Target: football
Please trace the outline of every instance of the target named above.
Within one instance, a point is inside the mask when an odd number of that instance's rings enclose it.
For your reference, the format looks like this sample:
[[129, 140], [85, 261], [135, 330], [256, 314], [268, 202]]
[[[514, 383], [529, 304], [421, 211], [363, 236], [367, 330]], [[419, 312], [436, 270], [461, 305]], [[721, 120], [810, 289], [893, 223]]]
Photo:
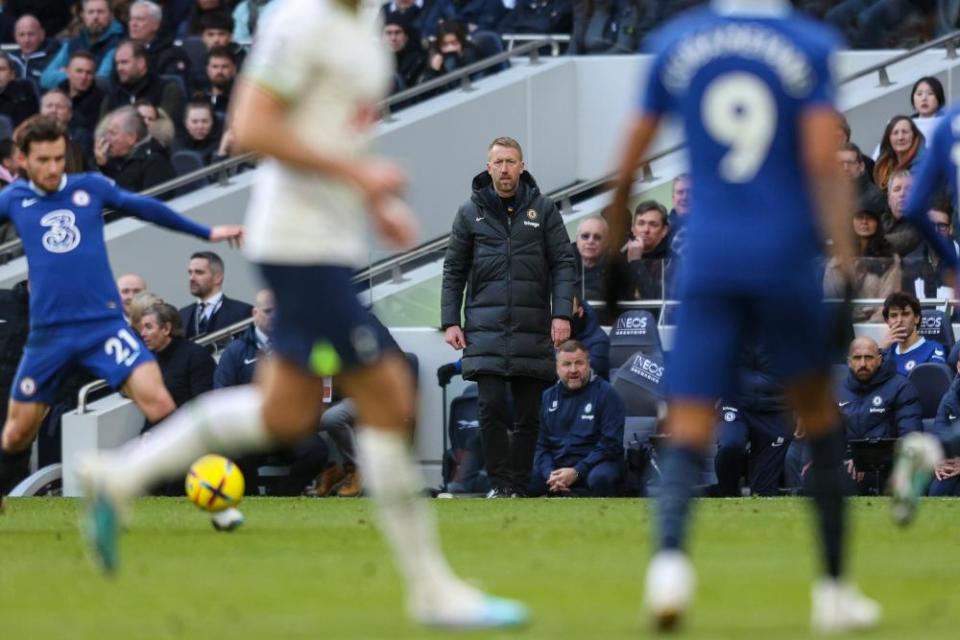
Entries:
[[223, 456], [213, 454], [202, 457], [193, 463], [188, 472], [185, 482], [185, 491], [187, 496], [194, 505], [209, 512], [218, 512], [236, 506], [240, 501], [245, 491], [245, 481], [242, 473], [236, 464]]

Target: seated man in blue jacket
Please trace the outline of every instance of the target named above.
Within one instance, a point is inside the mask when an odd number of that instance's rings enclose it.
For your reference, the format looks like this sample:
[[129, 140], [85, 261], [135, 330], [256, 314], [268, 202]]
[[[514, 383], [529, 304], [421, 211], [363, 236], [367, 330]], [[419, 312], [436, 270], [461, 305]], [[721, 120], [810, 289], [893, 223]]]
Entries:
[[[948, 458], [935, 468], [933, 481], [929, 489], [929, 495], [937, 497], [953, 497], [960, 496], [960, 458]], [[933, 433], [938, 436], [947, 435], [960, 417], [960, 376], [957, 376], [944, 396], [939, 405], [933, 428]], [[954, 363], [955, 367], [960, 371], [960, 365]]]
[[[837, 397], [840, 411], [844, 419], [847, 439], [901, 438], [909, 432], [922, 430], [921, 411], [918, 394], [912, 384], [903, 376], [897, 373], [891, 358], [884, 358], [877, 343], [869, 337], [859, 337], [852, 342], [848, 354], [849, 371], [846, 379], [838, 390]], [[873, 485], [869, 478], [865, 480], [860, 473], [856, 473], [856, 479], [862, 487]]]
[[556, 367], [559, 381], [544, 392], [540, 417], [540, 425], [529, 495], [588, 495], [594, 497], [617, 495], [623, 471], [623, 441], [625, 414], [623, 402], [610, 384], [591, 371], [589, 354], [585, 346], [577, 340], [568, 340], [561, 344], [556, 353]]

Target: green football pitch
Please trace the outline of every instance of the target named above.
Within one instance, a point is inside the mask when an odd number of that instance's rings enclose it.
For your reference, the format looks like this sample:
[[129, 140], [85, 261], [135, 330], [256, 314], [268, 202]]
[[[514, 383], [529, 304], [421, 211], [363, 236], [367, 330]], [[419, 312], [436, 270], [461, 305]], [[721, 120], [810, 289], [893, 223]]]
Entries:
[[[5, 640], [150, 638], [237, 639], [446, 638], [450, 634], [420, 630], [403, 618], [399, 580], [373, 525], [371, 507], [367, 500], [251, 499], [241, 505], [247, 517], [246, 527], [232, 534], [214, 533], [206, 516], [181, 499], [140, 500], [123, 541], [121, 573], [109, 579], [93, 571], [77, 532], [80, 502], [63, 499], [15, 499], [0, 520], [0, 637]], [[651, 635], [639, 618], [644, 565], [649, 553], [649, 504], [640, 500], [435, 500], [446, 551], [457, 570], [480, 587], [528, 602], [535, 618], [529, 628], [508, 634], [468, 633], [469, 638], [633, 638]], [[695, 609], [681, 638], [806, 638], [814, 543], [806, 503], [792, 499], [700, 500], [692, 548], [700, 580]], [[860, 499], [854, 502], [853, 574], [866, 593], [883, 603], [885, 618], [881, 628], [863, 637], [904, 639], [957, 637], [960, 621], [957, 592], [960, 561], [960, 501], [927, 501], [914, 528], [899, 530], [890, 523], [886, 499]]]

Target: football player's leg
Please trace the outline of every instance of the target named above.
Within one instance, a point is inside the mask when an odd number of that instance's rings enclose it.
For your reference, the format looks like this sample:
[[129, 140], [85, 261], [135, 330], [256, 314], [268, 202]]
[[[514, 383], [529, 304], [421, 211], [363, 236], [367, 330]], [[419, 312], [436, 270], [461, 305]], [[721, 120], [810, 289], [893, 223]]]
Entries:
[[685, 547], [691, 503], [701, 476], [703, 457], [711, 442], [716, 418], [715, 399], [723, 396], [733, 378], [734, 366], [743, 324], [743, 311], [736, 300], [713, 296], [686, 298], [680, 306], [676, 343], [669, 376], [668, 432], [671, 440], [660, 455], [661, 489], [657, 501], [657, 552], [646, 569], [645, 604], [652, 615], [654, 624], [661, 629], [671, 629], [681, 619], [693, 596], [695, 578]]
[[49, 404], [37, 402], [22, 402], [10, 399], [7, 418], [2, 431], [2, 441], [0, 441], [0, 496], [7, 494], [17, 483], [28, 475], [31, 447], [44, 417], [49, 409]]
[[453, 628], [503, 627], [524, 624], [528, 618], [525, 608], [517, 603], [490, 597], [468, 586], [454, 576], [441, 552], [433, 515], [426, 502], [419, 497], [424, 485], [410, 451], [412, 421], [415, 415], [414, 388], [409, 366], [400, 354], [392, 353], [384, 356], [378, 363], [348, 372], [339, 378], [344, 391], [356, 404], [361, 426], [357, 436], [359, 450], [368, 488], [377, 505], [381, 530], [391, 548], [408, 590], [408, 609], [413, 618], [424, 624]]
[[164, 385], [160, 368], [156, 362], [144, 362], [135, 368], [122, 386], [122, 391], [133, 400], [151, 423], [156, 424], [172, 413], [176, 407], [172, 397]]

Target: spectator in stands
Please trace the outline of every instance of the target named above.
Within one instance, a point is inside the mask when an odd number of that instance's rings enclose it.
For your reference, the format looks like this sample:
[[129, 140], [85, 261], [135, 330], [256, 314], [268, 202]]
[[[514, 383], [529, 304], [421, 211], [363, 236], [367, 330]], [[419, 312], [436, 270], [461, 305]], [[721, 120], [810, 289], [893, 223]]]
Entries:
[[[234, 340], [224, 349], [213, 376], [213, 388], [220, 388], [251, 384], [257, 360], [271, 351], [269, 336], [274, 307], [273, 293], [267, 289], [257, 292], [252, 313], [253, 325]], [[237, 461], [252, 489], [256, 489], [257, 469], [271, 457], [278, 458], [290, 467], [290, 473], [283, 480], [274, 495], [300, 495], [306, 486], [326, 468], [329, 457], [329, 450], [324, 440], [316, 433], [290, 447], [284, 447], [268, 455], [257, 455], [241, 457]]]
[[201, 33], [202, 29], [202, 21], [204, 16], [214, 13], [229, 13], [231, 9], [231, 3], [226, 0], [193, 0], [189, 15], [186, 21], [186, 31], [185, 35], [197, 35]]
[[919, 159], [925, 143], [924, 136], [910, 117], [903, 115], [893, 117], [888, 123], [884, 132], [874, 170], [874, 182], [883, 191], [887, 191], [893, 175], [897, 173], [913, 169]]
[[66, 69], [72, 53], [79, 50], [89, 51], [94, 57], [97, 65], [96, 75], [105, 79], [109, 78], [113, 69], [114, 58], [113, 53], [118, 43], [123, 37], [124, 29], [120, 22], [113, 19], [110, 9], [109, 0], [82, 0], [82, 10], [81, 14], [83, 25], [78, 35], [64, 43], [41, 76], [41, 84], [44, 89], [54, 88], [67, 78]]
[[182, 48], [175, 45], [173, 34], [159, 34], [163, 15], [161, 7], [151, 0], [137, 0], [130, 5], [128, 26], [130, 39], [143, 45], [147, 53], [148, 65], [151, 72], [158, 75], [175, 74], [186, 80], [189, 74], [189, 59]]
[[43, 95], [40, 105], [40, 113], [51, 117], [59, 123], [68, 133], [66, 144], [66, 173], [76, 173], [88, 170], [88, 159], [93, 155], [93, 137], [91, 132], [82, 126], [77, 126], [73, 121], [72, 103], [66, 93], [59, 89], [53, 89]]
[[14, 128], [28, 117], [36, 114], [39, 108], [36, 91], [29, 80], [20, 80], [16, 79], [17, 70], [15, 64], [7, 53], [0, 51], [0, 114], [7, 116], [11, 121]]
[[147, 100], [141, 99], [136, 102], [134, 106], [146, 125], [150, 136], [166, 149], [170, 148], [175, 137], [175, 126], [172, 120], [166, 112], [157, 107]]
[[670, 230], [666, 208], [654, 200], [649, 200], [640, 203], [636, 208], [632, 228], [632, 239], [626, 243], [626, 256], [632, 279], [631, 289], [634, 297], [643, 300], [664, 298], [670, 276], [671, 262], [674, 257], [670, 249], [668, 238]]
[[[846, 144], [851, 142], [851, 136], [852, 132], [846, 117], [842, 114], [838, 114], [837, 123], [837, 144], [838, 148]], [[873, 175], [875, 164], [873, 158], [868, 155], [863, 154], [861, 149], [861, 159], [864, 164], [866, 174], [869, 180], [873, 182]], [[879, 151], [879, 145], [877, 145], [877, 154]]]
[[582, 220], [578, 227], [576, 237], [576, 252], [579, 259], [578, 277], [581, 285], [578, 294], [582, 300], [605, 300], [606, 268], [609, 233], [609, 226], [605, 218], [601, 216], [591, 216]]
[[837, 152], [837, 158], [841, 171], [854, 185], [861, 202], [867, 202], [872, 211], [882, 212], [886, 203], [884, 195], [872, 181], [871, 177], [866, 171], [862, 153], [858, 146], [850, 142], [843, 142]]
[[146, 49], [143, 44], [129, 40], [124, 40], [118, 45], [114, 55], [116, 77], [101, 107], [101, 115], [121, 106], [132, 105], [139, 99], [146, 99], [165, 111], [173, 118], [181, 117], [185, 98], [181, 85], [177, 81], [170, 79], [163, 79], [149, 69]]
[[882, 215], [881, 221], [884, 234], [894, 252], [901, 256], [905, 256], [918, 248], [921, 241], [919, 233], [914, 226], [903, 219], [903, 213], [913, 180], [912, 176], [909, 171], [904, 170], [894, 173], [889, 180], [889, 187], [886, 191], [888, 208]]
[[55, 36], [68, 27], [73, 19], [74, 7], [78, 3], [74, 0], [5, 0], [3, 4], [3, 13], [19, 18], [28, 15], [35, 16], [44, 31], [49, 34]]
[[[892, 363], [885, 360], [876, 342], [870, 337], [858, 337], [851, 343], [848, 354], [848, 374], [837, 395], [839, 409], [844, 421], [847, 439], [899, 438], [910, 432], [922, 430], [920, 401], [916, 389], [903, 375], [898, 374]], [[846, 464], [853, 477], [860, 483], [861, 493], [866, 486], [873, 485], [872, 479], [864, 479], [861, 472], [856, 471], [851, 460]]]
[[100, 111], [106, 94], [95, 84], [96, 61], [93, 55], [84, 50], [78, 50], [71, 54], [67, 68], [67, 78], [57, 86], [61, 89], [66, 91], [71, 100], [74, 117], [78, 126], [82, 126], [92, 133], [95, 129], [100, 119]]
[[402, 88], [411, 88], [416, 84], [422, 74], [426, 58], [426, 53], [418, 38], [411, 38], [408, 23], [393, 14], [388, 14], [383, 29], [383, 37], [395, 57], [395, 69], [403, 83]]
[[[539, 407], [543, 391], [555, 377], [552, 349], [569, 338], [575, 270], [570, 241], [555, 203], [541, 194], [532, 176], [525, 171], [521, 147], [514, 139], [497, 137], [487, 150], [487, 170], [473, 178], [471, 199], [461, 207], [455, 218], [443, 268], [441, 322], [447, 343], [457, 350], [463, 349], [463, 376], [478, 383], [479, 419], [488, 474], [494, 487], [490, 498], [524, 494], [529, 484], [531, 464], [537, 439]], [[514, 400], [515, 417], [511, 422], [506, 407], [508, 384]], [[466, 323], [461, 318], [467, 280]], [[513, 240], [504, 247], [505, 233]]]
[[[8, 185], [18, 178], [20, 169], [16, 159], [16, 148], [11, 139], [0, 140], [0, 187]], [[0, 243], [5, 242], [16, 238], [16, 232], [12, 224], [8, 219], [0, 227]]]
[[251, 317], [252, 308], [249, 304], [229, 298], [222, 293], [225, 274], [224, 263], [217, 253], [209, 251], [202, 251], [191, 254], [188, 266], [189, 286], [190, 294], [198, 300], [180, 309], [179, 313], [188, 338], [193, 338], [217, 331]]
[[[27, 280], [22, 280], [9, 289], [0, 289], [0, 316], [5, 321], [0, 324], [0, 394], [10, 395], [11, 388], [24, 348], [29, 331], [29, 286]], [[0, 403], [0, 416], [5, 422], [8, 408], [6, 403]]]
[[184, 339], [178, 312], [173, 306], [165, 303], [158, 303], [144, 310], [140, 325], [140, 335], [148, 349], [154, 354], [161, 369], [164, 384], [178, 407], [199, 395], [212, 389], [215, 364], [214, 360], [204, 348], [188, 340]]
[[428, 60], [421, 77], [421, 81], [428, 81], [469, 65], [479, 60], [479, 55], [475, 46], [468, 41], [463, 26], [455, 22], [445, 22], [438, 28], [436, 40], [428, 52]]
[[387, 24], [390, 19], [399, 20], [410, 28], [414, 29], [419, 33], [423, 33], [420, 27], [421, 21], [421, 15], [423, 11], [423, 0], [392, 0], [381, 5], [380, 10], [380, 23]]
[[945, 94], [943, 86], [937, 78], [930, 76], [924, 76], [914, 83], [911, 93], [911, 102], [915, 113], [911, 116], [914, 123], [923, 136], [928, 146], [934, 130], [942, 116], [945, 99]]
[[[201, 39], [208, 52], [219, 47], [225, 47], [233, 54], [233, 58], [237, 67], [241, 66], [245, 57], [245, 47], [233, 41], [234, 21], [230, 14], [226, 12], [212, 12], [201, 16]], [[198, 74], [203, 77], [203, 70]]]
[[120, 276], [117, 280], [117, 286], [122, 302], [125, 316], [129, 323], [130, 315], [131, 305], [135, 296], [145, 291], [147, 287], [144, 279], [139, 274], [128, 273]]
[[205, 77], [202, 83], [194, 86], [192, 99], [206, 101], [221, 118], [225, 118], [227, 113], [229, 100], [238, 69], [234, 54], [226, 47], [215, 47], [208, 52]]
[[909, 292], [900, 292], [892, 294], [885, 299], [883, 309], [883, 316], [888, 328], [887, 334], [881, 342], [882, 347], [894, 362], [898, 373], [905, 376], [918, 365], [928, 362], [937, 362], [946, 364], [946, 352], [944, 346], [935, 341], [924, 338], [918, 332], [922, 316], [921, 306], [917, 298]]
[[176, 175], [171, 163], [166, 149], [150, 136], [143, 120], [132, 105], [116, 109], [106, 116], [106, 124], [103, 138], [98, 138], [95, 142], [95, 160], [102, 173], [113, 180], [124, 189], [136, 192], [140, 192], [173, 179]]
[[669, 236], [668, 240], [670, 251], [676, 256], [682, 255], [687, 217], [691, 207], [692, 187], [691, 179], [689, 174], [683, 173], [674, 178], [672, 186], [672, 207], [667, 220], [669, 227]]
[[232, 15], [235, 24], [233, 36], [233, 40], [242, 45], [250, 45], [253, 41], [258, 23], [267, 17], [275, 7], [277, 3], [272, 0], [243, 0], [237, 3]]
[[558, 347], [556, 354], [556, 370], [559, 381], [543, 392], [540, 413], [540, 430], [535, 452], [533, 473], [528, 491], [531, 496], [552, 495], [585, 495], [593, 497], [615, 496], [619, 492], [623, 470], [623, 442], [625, 411], [623, 402], [610, 384], [592, 372], [587, 347], [575, 340], [567, 340]]
[[[954, 380], [940, 402], [932, 431], [939, 436], [947, 436], [960, 417], [960, 375]], [[929, 495], [937, 497], [953, 497], [960, 496], [960, 458], [950, 458], [945, 460], [935, 469], [933, 481], [929, 489]]]
[[220, 125], [210, 104], [206, 102], [192, 102], [187, 105], [184, 118], [184, 129], [175, 139], [171, 147], [171, 154], [183, 151], [188, 151], [196, 153], [202, 157], [204, 164], [211, 164], [215, 159], [220, 147]]
[[18, 67], [19, 78], [30, 81], [39, 88], [41, 75], [53, 58], [59, 45], [55, 40], [48, 40], [41, 24], [34, 16], [28, 14], [20, 17], [15, 24], [14, 33], [18, 49], [8, 53]]
[[725, 399], [720, 409], [720, 421], [717, 431], [718, 445], [715, 464], [720, 496], [740, 497], [740, 479], [744, 478], [752, 496], [774, 496], [778, 494], [788, 449], [792, 440], [793, 426], [784, 392], [784, 387], [771, 354], [757, 341], [752, 341], [742, 350], [737, 367], [737, 394]]
[[[904, 290], [914, 291], [918, 298], [930, 298], [949, 299], [953, 297], [953, 286], [947, 270], [944, 269], [936, 252], [931, 250], [926, 242], [919, 248], [904, 258]], [[960, 246], [953, 238], [953, 208], [949, 201], [945, 199], [937, 203], [929, 210], [928, 215], [939, 233], [953, 246], [956, 255], [960, 256]]]
[[[859, 298], [884, 298], [900, 289], [902, 282], [902, 271], [900, 257], [894, 253], [887, 240], [881, 231], [880, 212], [873, 208], [875, 204], [868, 196], [861, 196], [858, 209], [853, 215], [852, 226], [856, 237], [854, 273], [855, 279], [852, 283], [854, 297]], [[824, 276], [824, 293], [826, 297], [843, 298], [847, 281], [836, 258], [831, 258], [827, 263]], [[879, 321], [882, 317], [882, 309], [878, 307], [866, 307], [858, 306], [854, 311], [854, 322]]]
[[139, 334], [143, 316], [147, 309], [164, 302], [162, 298], [151, 292], [147, 291], [143, 291], [134, 295], [129, 305], [128, 321], [131, 327]]

